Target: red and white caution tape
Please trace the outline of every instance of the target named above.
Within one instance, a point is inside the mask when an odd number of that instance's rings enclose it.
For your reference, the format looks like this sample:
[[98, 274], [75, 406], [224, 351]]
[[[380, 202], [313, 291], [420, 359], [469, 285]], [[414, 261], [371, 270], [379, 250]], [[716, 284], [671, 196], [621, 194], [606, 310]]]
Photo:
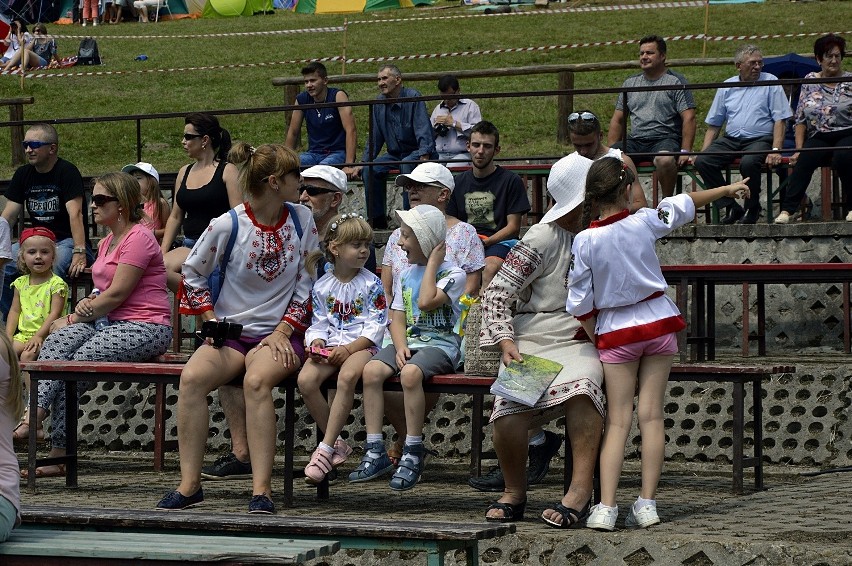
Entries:
[[[621, 40], [512, 48], [507, 48], [438, 53], [354, 58], [346, 58], [346, 64], [371, 63], [396, 61], [417, 60], [457, 57], [484, 56], [509, 53], [540, 52], [581, 48], [635, 44], [636, 39]], [[35, 72], [26, 74], [27, 78], [102, 76], [148, 73], [162, 73], [249, 68], [302, 65], [312, 61], [329, 62], [343, 61], [342, 56], [328, 56], [330, 57], [298, 59], [284, 61], [172, 68], [166, 69], [144, 69], [117, 71], [110, 71], [48, 72]], [[798, 38], [811, 37], [825, 35], [826, 31], [801, 33], [743, 35], [733, 36], [705, 36], [701, 34], [689, 34], [667, 37], [666, 41], [686, 41], [705, 40], [714, 42]], [[840, 35], [851, 35], [852, 31], [832, 32]]]
[[263, 36], [286, 35], [308, 33], [317, 33], [340, 32], [345, 30], [344, 26], [327, 26], [329, 27], [306, 28], [262, 31], [223, 33], [188, 34], [172, 35], [119, 35], [99, 36], [90, 34], [78, 35], [52, 34], [52, 37], [60, 39], [82, 39], [88, 37], [92, 37], [109, 40], [116, 39], [129, 39], [133, 40], [156, 39], [186, 39], [209, 38], [218, 38], [252, 36]]

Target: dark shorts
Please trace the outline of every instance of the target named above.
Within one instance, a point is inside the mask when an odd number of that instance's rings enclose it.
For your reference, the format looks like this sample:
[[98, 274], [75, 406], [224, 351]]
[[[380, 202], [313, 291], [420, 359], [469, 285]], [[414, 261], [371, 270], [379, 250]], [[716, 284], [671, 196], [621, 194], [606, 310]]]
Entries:
[[[239, 352], [244, 356], [253, 348], [257, 346], [264, 338], [242, 338], [235, 340], [226, 340], [222, 346], [233, 349]], [[303, 364], [305, 359], [304, 340], [304, 335], [295, 332], [290, 338], [290, 345]], [[243, 374], [236, 378], [227, 384], [228, 385], [241, 387], [243, 383]]]
[[[412, 349], [412, 356], [407, 362], [419, 368], [423, 374], [426, 380], [434, 375], [454, 373], [455, 369], [451, 360], [447, 354], [439, 348], [435, 347], [425, 347], [417, 349]], [[396, 361], [396, 350], [395, 346], [391, 344], [383, 348], [371, 359], [379, 361], [390, 367], [394, 370], [394, 375], [398, 375], [399, 371]]]
[[515, 239], [510, 239], [485, 247], [484, 254], [485, 257], [497, 257], [501, 259], [505, 259], [509, 252], [519, 240]]
[[612, 144], [611, 148], [620, 149], [627, 153], [637, 165], [644, 162], [653, 162], [654, 154], [667, 152], [679, 154], [681, 147], [681, 138], [668, 138], [651, 140], [628, 138], [626, 144], [626, 149], [621, 141]]

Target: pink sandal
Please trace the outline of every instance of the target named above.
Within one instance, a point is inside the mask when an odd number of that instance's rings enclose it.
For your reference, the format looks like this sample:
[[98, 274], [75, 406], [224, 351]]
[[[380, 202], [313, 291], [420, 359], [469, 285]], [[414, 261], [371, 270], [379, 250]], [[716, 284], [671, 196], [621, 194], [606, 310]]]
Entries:
[[333, 468], [336, 468], [346, 462], [349, 456], [354, 450], [342, 439], [338, 438], [335, 442], [331, 462]]
[[325, 479], [327, 474], [333, 469], [332, 462], [332, 455], [321, 448], [317, 447], [312, 455], [309, 463], [304, 470], [305, 476], [305, 481], [310, 484], [315, 485], [320, 483]]

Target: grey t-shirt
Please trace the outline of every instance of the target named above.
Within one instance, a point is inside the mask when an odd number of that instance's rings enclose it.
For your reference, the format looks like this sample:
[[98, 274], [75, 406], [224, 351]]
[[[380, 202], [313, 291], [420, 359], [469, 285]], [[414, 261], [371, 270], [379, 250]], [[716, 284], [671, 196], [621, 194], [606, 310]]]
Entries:
[[[638, 140], [657, 140], [673, 137], [681, 139], [682, 127], [681, 111], [696, 108], [691, 90], [664, 90], [655, 91], [627, 93], [627, 105], [629, 109], [631, 125], [629, 137]], [[684, 85], [688, 83], [684, 76], [668, 69], [660, 78], [650, 81], [641, 73], [627, 78], [623, 84], [624, 88], [676, 85]], [[624, 94], [618, 96], [616, 110], [624, 110]]]

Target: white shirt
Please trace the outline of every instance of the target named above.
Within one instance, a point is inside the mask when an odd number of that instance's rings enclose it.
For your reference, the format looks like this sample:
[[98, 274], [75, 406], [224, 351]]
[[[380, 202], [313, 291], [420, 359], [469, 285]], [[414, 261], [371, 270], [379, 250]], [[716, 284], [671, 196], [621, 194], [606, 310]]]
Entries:
[[343, 283], [335, 277], [333, 272], [327, 273], [314, 284], [312, 295], [313, 312], [311, 325], [305, 335], [305, 341], [308, 346], [316, 339], [324, 340], [327, 346], [338, 346], [342, 344], [350, 344], [360, 337], [365, 337], [377, 346], [381, 345], [387, 323], [387, 304], [381, 280], [374, 274], [363, 268], [358, 274], [347, 283]]

